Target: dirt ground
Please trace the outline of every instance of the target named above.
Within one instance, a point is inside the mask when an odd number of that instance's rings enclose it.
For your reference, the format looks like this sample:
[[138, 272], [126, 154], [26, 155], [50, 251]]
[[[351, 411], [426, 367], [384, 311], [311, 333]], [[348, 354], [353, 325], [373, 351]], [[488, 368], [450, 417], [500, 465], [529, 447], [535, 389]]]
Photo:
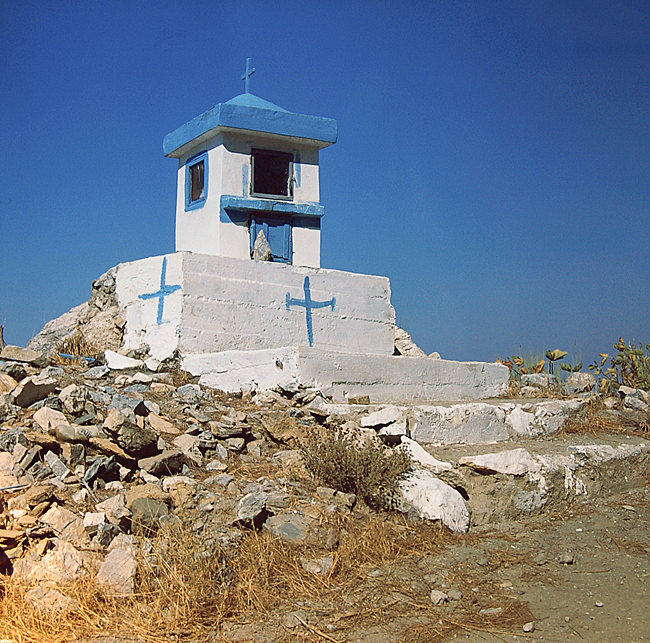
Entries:
[[[462, 639], [471, 643], [504, 641], [616, 641], [637, 642], [650, 640], [650, 489], [646, 486], [614, 496], [576, 506], [563, 514], [519, 524], [513, 524], [495, 531], [489, 536], [478, 537], [474, 546], [488, 561], [487, 575], [496, 578], [504, 593], [527, 603], [533, 615], [534, 633], [524, 633], [522, 628], [506, 628], [499, 632], [491, 633], [485, 630], [455, 632], [451, 639]], [[507, 551], [513, 555], [513, 561], [489, 570], [490, 553], [494, 551]]]
[[[461, 640], [471, 643], [494, 643], [506, 641], [585, 642], [640, 642], [650, 640], [650, 487], [646, 485], [600, 500], [591, 498], [560, 513], [459, 535], [446, 534], [430, 552], [420, 546], [378, 566], [360, 565], [357, 576], [340, 587], [333, 578], [328, 590], [317, 596], [312, 591], [280, 602], [272, 612], [264, 615], [251, 613], [230, 619], [221, 630], [205, 631], [196, 641], [278, 642], [319, 641], [358, 643], [413, 643]], [[449, 602], [434, 606], [429, 595], [435, 588], [450, 596]], [[144, 639], [93, 639], [93, 643], [133, 643]], [[169, 641], [190, 640], [170, 632]]]

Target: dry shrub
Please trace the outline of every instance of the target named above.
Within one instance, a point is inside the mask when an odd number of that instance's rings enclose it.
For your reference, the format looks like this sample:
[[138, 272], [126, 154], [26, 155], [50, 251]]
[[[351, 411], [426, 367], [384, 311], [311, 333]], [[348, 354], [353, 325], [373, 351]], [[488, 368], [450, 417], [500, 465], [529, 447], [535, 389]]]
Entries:
[[358, 431], [345, 431], [339, 428], [334, 428], [309, 437], [301, 447], [301, 454], [304, 465], [317, 483], [330, 487], [345, 493], [354, 493], [372, 509], [380, 511], [394, 509], [399, 503], [398, 484], [413, 468], [412, 460], [407, 452], [399, 448], [389, 449], [377, 440], [363, 440]]
[[21, 580], [10, 577], [3, 579], [1, 588], [0, 609], [0, 639], [24, 643], [61, 643], [103, 630], [105, 625], [111, 621], [110, 613], [115, 611], [110, 601], [103, 598], [98, 592], [89, 578], [80, 579], [74, 585], [58, 589], [62, 595], [74, 602], [74, 607], [68, 610], [44, 609], [38, 608], [25, 598], [26, 594], [32, 587]]
[[649, 421], [639, 422], [632, 417], [624, 415], [618, 416], [610, 415], [609, 410], [604, 404], [602, 398], [594, 397], [581, 406], [579, 410], [569, 418], [562, 428], [560, 433], [571, 434], [589, 434], [594, 435], [617, 432], [630, 433], [645, 436], [650, 432], [650, 425]]
[[[98, 347], [86, 338], [82, 332], [79, 330], [61, 341], [55, 348], [55, 359], [60, 363], [70, 364], [70, 360], [61, 357], [61, 354], [69, 355], [75, 358], [95, 358], [102, 352]], [[83, 361], [80, 359], [77, 361]]]

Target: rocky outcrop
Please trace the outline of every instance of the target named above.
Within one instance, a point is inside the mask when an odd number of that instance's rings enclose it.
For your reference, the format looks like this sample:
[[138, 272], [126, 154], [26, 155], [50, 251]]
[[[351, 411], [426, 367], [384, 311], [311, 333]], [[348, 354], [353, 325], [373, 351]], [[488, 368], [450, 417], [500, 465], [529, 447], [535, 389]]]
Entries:
[[89, 347], [98, 353], [108, 350], [118, 351], [121, 346], [126, 319], [123, 311], [118, 304], [115, 289], [114, 268], [92, 283], [92, 293], [89, 301], [78, 306], [46, 324], [39, 334], [30, 341], [28, 347], [46, 356], [53, 356], [63, 342], [76, 336], [83, 339]]

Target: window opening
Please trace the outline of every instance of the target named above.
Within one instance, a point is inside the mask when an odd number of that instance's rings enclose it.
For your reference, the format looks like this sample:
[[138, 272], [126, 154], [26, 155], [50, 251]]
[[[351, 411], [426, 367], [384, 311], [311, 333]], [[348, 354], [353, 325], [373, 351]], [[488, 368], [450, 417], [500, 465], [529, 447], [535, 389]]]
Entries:
[[190, 167], [191, 197], [191, 202], [197, 201], [204, 198], [204, 162], [200, 161]]
[[198, 208], [202, 207], [206, 200], [208, 187], [207, 182], [207, 153], [206, 152], [186, 163], [186, 184], [185, 188], [186, 210]]
[[251, 193], [255, 196], [272, 196], [277, 198], [292, 199], [293, 153], [254, 149], [251, 151], [252, 177]]

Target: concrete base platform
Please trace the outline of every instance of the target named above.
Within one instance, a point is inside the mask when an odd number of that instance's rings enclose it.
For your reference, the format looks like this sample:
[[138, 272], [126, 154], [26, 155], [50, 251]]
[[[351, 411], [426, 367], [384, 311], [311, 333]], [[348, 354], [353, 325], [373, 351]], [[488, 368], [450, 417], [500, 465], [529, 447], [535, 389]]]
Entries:
[[367, 395], [374, 404], [388, 403], [407, 404], [432, 401], [476, 400], [504, 395], [507, 391], [509, 372], [507, 367], [496, 363], [460, 362], [439, 359], [329, 352], [305, 347], [285, 347], [258, 351], [229, 351], [207, 354], [188, 354], [183, 357], [183, 368], [195, 375], [201, 375], [200, 384], [225, 391], [258, 390], [294, 384], [317, 388], [337, 402], [344, 402], [353, 397]]

